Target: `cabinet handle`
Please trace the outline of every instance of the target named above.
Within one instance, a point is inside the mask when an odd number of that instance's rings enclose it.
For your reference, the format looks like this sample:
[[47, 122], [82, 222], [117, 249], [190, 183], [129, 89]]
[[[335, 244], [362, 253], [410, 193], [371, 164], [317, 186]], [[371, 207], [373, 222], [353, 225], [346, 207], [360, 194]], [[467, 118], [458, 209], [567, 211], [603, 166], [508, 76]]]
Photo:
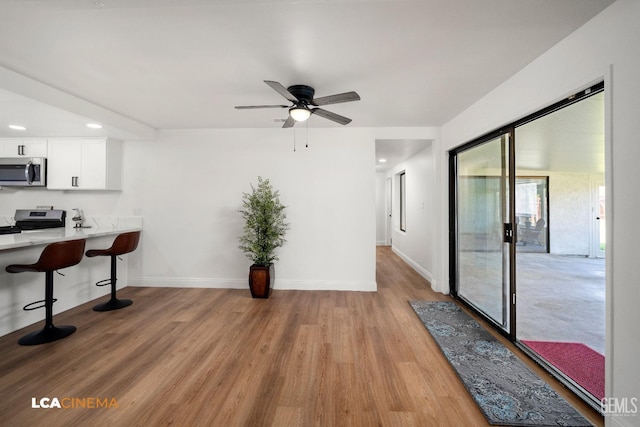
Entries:
[[72, 186], [74, 187], [78, 187], [78, 178], [79, 177], [75, 176], [73, 177], [72, 178]]
[[18, 155], [25, 155], [24, 151], [25, 145], [18, 145]]

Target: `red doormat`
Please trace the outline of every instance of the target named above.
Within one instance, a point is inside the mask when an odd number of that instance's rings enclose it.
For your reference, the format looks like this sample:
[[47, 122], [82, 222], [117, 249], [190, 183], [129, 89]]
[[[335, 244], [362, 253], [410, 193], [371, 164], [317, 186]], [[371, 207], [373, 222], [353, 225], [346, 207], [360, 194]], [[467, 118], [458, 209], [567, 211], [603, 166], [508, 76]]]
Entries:
[[533, 350], [566, 375], [600, 400], [604, 397], [604, 391], [605, 383], [604, 379], [605, 369], [605, 356], [599, 353], [587, 346], [581, 343], [536, 341], [522, 340], [521, 342]]

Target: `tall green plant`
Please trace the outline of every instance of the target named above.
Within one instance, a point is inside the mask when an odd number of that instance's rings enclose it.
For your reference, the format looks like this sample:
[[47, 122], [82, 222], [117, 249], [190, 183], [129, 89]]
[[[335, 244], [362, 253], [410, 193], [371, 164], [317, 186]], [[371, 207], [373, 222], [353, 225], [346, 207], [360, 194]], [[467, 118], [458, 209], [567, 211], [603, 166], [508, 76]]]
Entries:
[[239, 211], [245, 222], [244, 233], [239, 239], [239, 247], [256, 265], [267, 266], [279, 258], [275, 255], [275, 250], [286, 242], [284, 237], [290, 225], [286, 221], [285, 206], [279, 201], [279, 191], [273, 189], [268, 179], [258, 178], [257, 188], [251, 183], [251, 193], [243, 193], [243, 207]]

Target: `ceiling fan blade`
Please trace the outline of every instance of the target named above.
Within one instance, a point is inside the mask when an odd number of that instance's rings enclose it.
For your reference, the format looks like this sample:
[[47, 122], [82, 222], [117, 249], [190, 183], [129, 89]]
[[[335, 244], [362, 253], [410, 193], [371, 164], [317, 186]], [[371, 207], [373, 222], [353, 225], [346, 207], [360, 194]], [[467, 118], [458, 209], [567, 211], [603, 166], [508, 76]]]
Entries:
[[288, 100], [292, 102], [298, 102], [298, 99], [293, 95], [282, 85], [278, 82], [265, 80], [264, 82]]
[[315, 108], [311, 110], [312, 114], [315, 114], [322, 117], [333, 121], [342, 125], [345, 125], [351, 122], [352, 120], [348, 118], [334, 113], [320, 108]]
[[289, 108], [289, 106], [283, 105], [253, 105], [249, 106], [235, 106], [236, 109], [252, 109], [271, 108]]
[[291, 116], [288, 116], [282, 127], [285, 128], [289, 128], [294, 126], [296, 122]]
[[333, 104], [348, 102], [357, 101], [361, 99], [359, 95], [356, 92], [352, 91], [318, 98], [313, 99], [312, 104], [318, 106]]

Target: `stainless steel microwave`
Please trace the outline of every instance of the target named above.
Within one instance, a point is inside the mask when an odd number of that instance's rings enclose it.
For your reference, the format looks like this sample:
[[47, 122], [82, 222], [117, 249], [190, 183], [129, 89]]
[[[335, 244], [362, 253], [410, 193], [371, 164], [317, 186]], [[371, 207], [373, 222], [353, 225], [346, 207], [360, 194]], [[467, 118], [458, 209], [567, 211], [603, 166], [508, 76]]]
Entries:
[[46, 158], [0, 158], [0, 186], [16, 186], [31, 187], [46, 186]]

